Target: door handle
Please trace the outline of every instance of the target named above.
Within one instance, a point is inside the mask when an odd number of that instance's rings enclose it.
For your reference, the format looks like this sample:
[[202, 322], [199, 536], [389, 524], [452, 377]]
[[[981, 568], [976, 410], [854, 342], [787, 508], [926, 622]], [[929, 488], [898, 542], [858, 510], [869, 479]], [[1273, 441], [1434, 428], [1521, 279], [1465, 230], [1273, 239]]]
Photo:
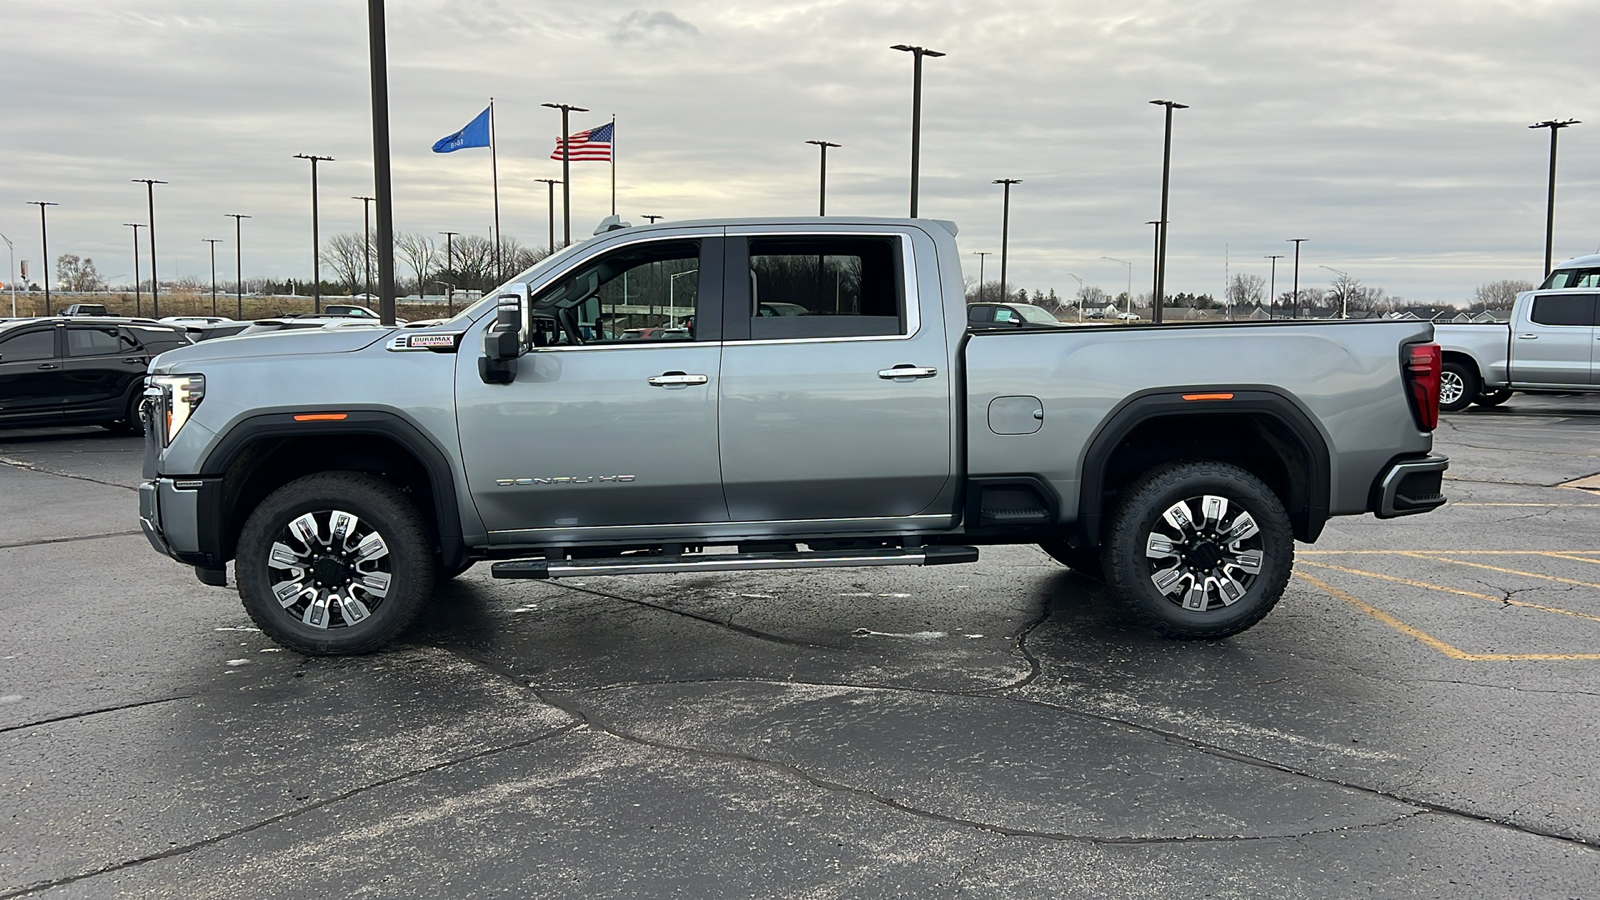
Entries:
[[1522, 334], [1517, 336], [1519, 340], [1538, 340], [1538, 334]]
[[147, 364], [147, 360], [135, 357], [123, 358], [122, 362], [126, 364], [136, 364], [143, 365]]
[[37, 368], [41, 370], [53, 370], [59, 368], [58, 364], [50, 363], [42, 363]]
[[939, 371], [933, 367], [920, 367], [908, 364], [902, 364], [891, 368], [880, 370], [877, 377], [890, 380], [902, 378], [924, 378], [936, 376]]
[[681, 372], [668, 372], [658, 376], [654, 376], [647, 379], [648, 383], [653, 386], [696, 385], [707, 384], [708, 376], [701, 374], [688, 374]]

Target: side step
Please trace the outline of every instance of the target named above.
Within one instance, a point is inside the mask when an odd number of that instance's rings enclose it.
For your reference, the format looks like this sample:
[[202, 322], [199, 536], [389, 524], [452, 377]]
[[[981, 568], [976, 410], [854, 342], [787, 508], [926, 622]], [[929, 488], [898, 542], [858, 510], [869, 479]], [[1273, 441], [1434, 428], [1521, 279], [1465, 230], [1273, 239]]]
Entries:
[[850, 567], [942, 565], [975, 562], [979, 557], [978, 548], [969, 546], [925, 546], [914, 548], [899, 548], [821, 552], [740, 553], [684, 556], [647, 556], [558, 560], [536, 559], [497, 562], [492, 565], [492, 577], [499, 579], [541, 579], [584, 576]]

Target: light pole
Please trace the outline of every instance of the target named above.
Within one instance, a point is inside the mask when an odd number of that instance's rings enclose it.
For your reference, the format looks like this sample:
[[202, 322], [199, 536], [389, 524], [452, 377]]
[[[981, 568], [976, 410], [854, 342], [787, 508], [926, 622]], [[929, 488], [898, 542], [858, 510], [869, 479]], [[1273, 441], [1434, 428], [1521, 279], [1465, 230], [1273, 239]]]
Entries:
[[150, 249], [152, 281], [152, 316], [159, 318], [160, 314], [159, 303], [159, 282], [157, 268], [156, 243], [156, 230], [154, 226], [153, 190], [154, 184], [164, 184], [168, 182], [152, 179], [130, 179], [136, 183], [144, 182], [147, 186], [148, 220], [147, 228]]
[[141, 223], [123, 223], [133, 229], [133, 241], [135, 277], [136, 301], [135, 316], [142, 316], [142, 297], [139, 270], [138, 229], [145, 226]]
[[[1153, 299], [1156, 283], [1159, 278], [1160, 262], [1160, 252], [1162, 233], [1162, 223], [1159, 219], [1145, 222], [1145, 224], [1154, 226], [1152, 265], [1152, 277]], [[1153, 305], [1152, 314], [1152, 321], [1160, 321]]]
[[827, 149], [831, 147], [840, 148], [841, 144], [818, 140], [807, 140], [806, 143], [819, 146], [821, 161], [819, 189], [819, 216], [825, 216], [826, 190], [826, 160]]
[[372, 289], [371, 253], [370, 218], [371, 204], [376, 198], [361, 196], [355, 196], [351, 198], [363, 201], [364, 209], [364, 243], [365, 265], [365, 291], [370, 297]]
[[1007, 179], [996, 179], [992, 183], [1003, 185], [1004, 192], [1001, 263], [1000, 292], [1002, 302], [1008, 301], [1007, 286], [1008, 239], [1009, 219], [1009, 196], [1011, 185], [1021, 183], [1020, 179]]
[[252, 216], [239, 214], [225, 214], [225, 216], [235, 218], [236, 226], [236, 299], [237, 305], [236, 314], [239, 319], [243, 319], [242, 310], [242, 248], [241, 244], [242, 232], [241, 220]]
[[[396, 325], [395, 308], [396, 303], [393, 217], [386, 52], [386, 36], [383, 0], [368, 0], [370, 94], [371, 98], [374, 169], [374, 192], [377, 204], [379, 317], [384, 326]], [[496, 240], [498, 245], [499, 238], [497, 202]]]
[[11, 298], [11, 317], [16, 318], [16, 289], [15, 278], [16, 270], [14, 246], [12, 240], [0, 233], [0, 240], [4, 240], [8, 248], [10, 259], [10, 267], [7, 274], [6, 279], [10, 286]]
[[212, 317], [218, 316], [216, 277], [216, 266], [215, 245], [222, 239], [201, 239], [210, 245], [211, 275]]
[[[452, 237], [460, 233], [451, 231], [439, 232], [447, 238], [445, 270], [451, 272], [451, 278], [456, 280], [457, 276], [453, 269], [452, 244]], [[446, 284], [447, 312], [453, 316], [453, 285]]]
[[1298, 291], [1298, 276], [1300, 257], [1300, 244], [1309, 239], [1285, 239], [1295, 243], [1293, 289], [1290, 308], [1290, 319], [1297, 318], [1299, 296]]
[[974, 254], [980, 256], [980, 275], [977, 296], [979, 301], [983, 301], [984, 273], [984, 267], [987, 255], [991, 255], [993, 251], [975, 251]]
[[1348, 298], [1347, 294], [1350, 280], [1350, 276], [1345, 272], [1326, 265], [1319, 264], [1319, 267], [1326, 269], [1339, 275], [1345, 279], [1345, 283], [1341, 285], [1340, 297], [1341, 303], [1341, 312], [1340, 319], [1348, 319]]
[[533, 179], [538, 182], [546, 183], [549, 203], [549, 236], [548, 247], [551, 254], [555, 253], [554, 238], [554, 198], [553, 189], [555, 185], [563, 183], [561, 180], [544, 178]]
[[1157, 271], [1152, 314], [1152, 321], [1159, 324], [1162, 320], [1162, 311], [1164, 304], [1164, 283], [1167, 237], [1171, 134], [1172, 130], [1172, 113], [1174, 109], [1187, 109], [1187, 105], [1167, 100], [1151, 100], [1151, 104], [1165, 107], [1165, 127], [1161, 205], [1157, 259]]
[[1277, 259], [1283, 258], [1282, 254], [1270, 255], [1263, 257], [1271, 260], [1271, 274], [1269, 282], [1269, 318], [1275, 318], [1276, 295], [1275, 294], [1275, 271]]
[[1130, 262], [1102, 255], [1101, 259], [1103, 259], [1123, 264], [1127, 269], [1127, 293], [1126, 312], [1131, 315], [1131, 305], [1132, 301], [1131, 286], [1131, 277], [1132, 263]]
[[42, 261], [41, 267], [44, 279], [45, 311], [46, 316], [51, 315], [50, 282], [50, 258], [48, 252], [46, 213], [46, 207], [60, 204], [54, 202], [42, 201], [29, 201], [29, 205], [38, 205], [40, 209], [41, 223]]
[[314, 276], [313, 283], [313, 314], [320, 314], [320, 246], [318, 230], [318, 211], [317, 164], [321, 161], [333, 161], [333, 157], [328, 157], [304, 154], [297, 154], [293, 157], [310, 160], [311, 171], [312, 223]]
[[653, 225], [656, 221], [666, 217], [659, 215], [644, 214], [640, 217], [647, 219], [649, 223]]
[[890, 49], [912, 53], [914, 58], [913, 118], [912, 125], [910, 203], [910, 218], [916, 218], [918, 214], [918, 197], [920, 162], [920, 142], [922, 63], [924, 56], [935, 58], [945, 56], [945, 53], [913, 45], [897, 44]]
[[697, 269], [674, 274], [669, 277], [669, 301], [668, 324], [670, 326], [674, 325], [676, 321], [675, 286], [676, 278], [697, 273]]
[[1574, 124], [1580, 124], [1579, 120], [1569, 119], [1567, 120], [1548, 120], [1528, 126], [1530, 129], [1545, 128], [1550, 129], [1550, 153], [1547, 210], [1547, 220], [1544, 273], [1547, 278], [1552, 268], [1553, 224], [1556, 176], [1557, 138], [1559, 130]]
[[1080, 290], [1075, 305], [1078, 310], [1078, 320], [1081, 325], [1082, 319], [1082, 306], [1084, 291], [1084, 281], [1073, 273], [1067, 272], [1068, 276], [1074, 279], [1079, 285]]
[[560, 143], [562, 151], [561, 157], [563, 176], [563, 219], [564, 223], [563, 236], [564, 246], [571, 245], [570, 177], [569, 112], [588, 112], [588, 109], [565, 104], [551, 103], [544, 103], [540, 106], [561, 110], [561, 128]]

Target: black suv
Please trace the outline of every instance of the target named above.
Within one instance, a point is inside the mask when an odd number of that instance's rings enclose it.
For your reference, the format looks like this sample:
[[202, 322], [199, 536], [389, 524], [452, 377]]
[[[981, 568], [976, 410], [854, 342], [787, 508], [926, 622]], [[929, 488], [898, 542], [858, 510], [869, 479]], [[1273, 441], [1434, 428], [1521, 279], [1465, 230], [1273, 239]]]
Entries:
[[0, 323], [0, 426], [33, 426], [97, 424], [116, 430], [141, 430], [138, 406], [142, 400], [143, 378], [150, 360], [161, 352], [192, 343], [182, 331], [151, 320], [74, 317], [18, 319]]

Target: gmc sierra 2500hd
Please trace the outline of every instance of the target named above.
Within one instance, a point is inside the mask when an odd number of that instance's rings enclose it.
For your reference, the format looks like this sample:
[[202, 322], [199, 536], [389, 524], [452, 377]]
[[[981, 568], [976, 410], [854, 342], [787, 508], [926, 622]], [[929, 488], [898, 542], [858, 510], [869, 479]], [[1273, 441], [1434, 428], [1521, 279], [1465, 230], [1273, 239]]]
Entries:
[[954, 225], [937, 221], [828, 217], [616, 225], [539, 263], [475, 306], [432, 328], [305, 331], [220, 339], [161, 355], [149, 374], [147, 480], [139, 491], [142, 525], [155, 549], [194, 567], [203, 583], [225, 586], [229, 560], [246, 610], [269, 637], [303, 654], [358, 654], [384, 646], [411, 622], [438, 580], [489, 559], [498, 578], [961, 563], [976, 560], [981, 544], [1037, 543], [1066, 565], [1107, 580], [1138, 619], [1175, 638], [1219, 638], [1250, 628], [1276, 604], [1290, 574], [1295, 540], [1315, 541], [1330, 515], [1423, 513], [1440, 505], [1445, 459], [1430, 453], [1438, 406], [1439, 355], [1428, 322], [1379, 321], [1067, 328], [1016, 321], [969, 329]]

